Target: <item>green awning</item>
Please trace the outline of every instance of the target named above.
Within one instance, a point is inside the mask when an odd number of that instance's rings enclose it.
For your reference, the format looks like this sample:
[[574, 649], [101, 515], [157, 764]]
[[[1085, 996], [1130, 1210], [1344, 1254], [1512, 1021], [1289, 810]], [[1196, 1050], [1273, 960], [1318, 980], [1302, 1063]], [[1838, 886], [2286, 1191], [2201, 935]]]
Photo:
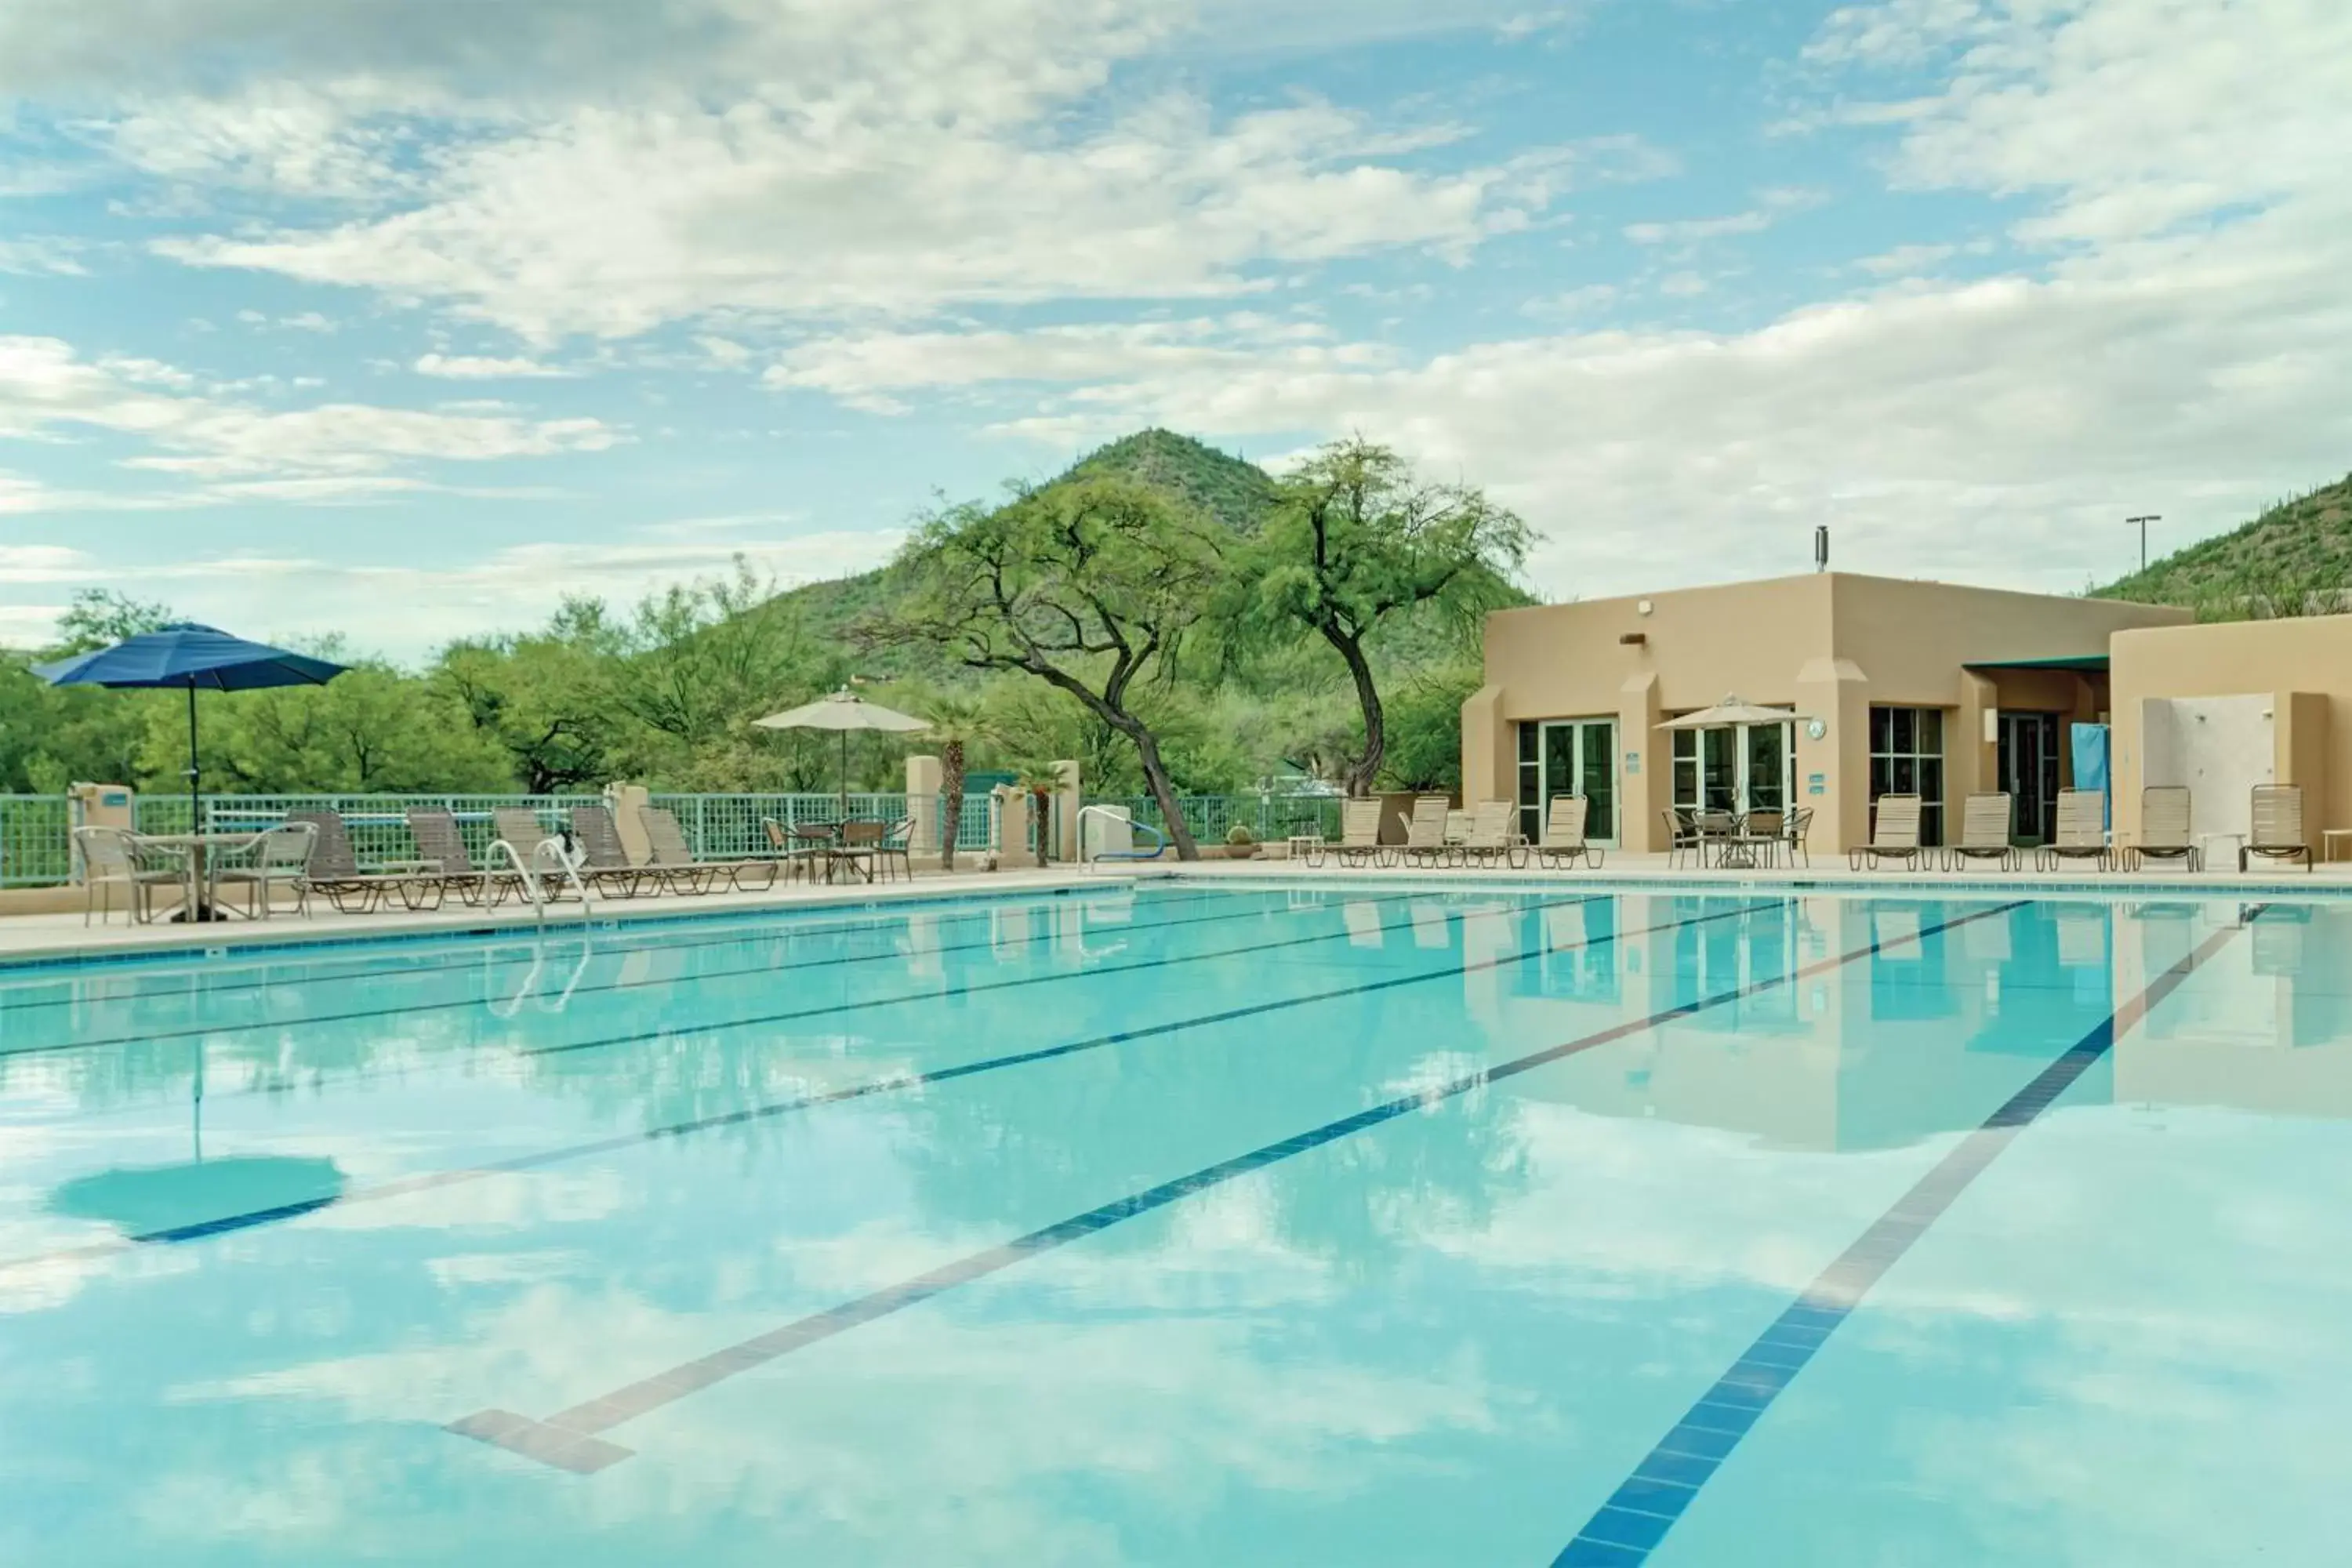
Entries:
[[2103, 654], [2024, 658], [1995, 658], [1966, 661], [1965, 668], [1975, 669], [2064, 669], [2089, 672], [2107, 672], [2110, 665], [2109, 656]]

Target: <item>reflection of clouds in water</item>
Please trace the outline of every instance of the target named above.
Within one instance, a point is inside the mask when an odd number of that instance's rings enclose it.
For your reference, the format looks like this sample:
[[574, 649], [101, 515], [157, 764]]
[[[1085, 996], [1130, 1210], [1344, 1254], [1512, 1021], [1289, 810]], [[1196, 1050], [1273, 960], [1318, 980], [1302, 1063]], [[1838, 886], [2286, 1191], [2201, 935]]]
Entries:
[[[928, 1313], [919, 1321], [891, 1321], [711, 1396], [706, 1407], [648, 1419], [639, 1507], [691, 1507], [715, 1483], [742, 1508], [809, 1531], [826, 1560], [1105, 1564], [1127, 1562], [1120, 1542], [1069, 1500], [1092, 1487], [1117, 1487], [1129, 1524], [1160, 1515], [1171, 1522], [1213, 1512], [1241, 1477], [1251, 1490], [1345, 1498], [1367, 1483], [1359, 1451], [1439, 1431], [1494, 1432], [1501, 1395], [1468, 1361], [1393, 1373], [1255, 1345], [1250, 1323], [1217, 1318], [970, 1327]], [[908, 1508], [908, 1478], [928, 1480], [924, 1506]], [[1381, 1468], [1385, 1481], [1398, 1479], [1393, 1455]]]
[[579, 1223], [605, 1219], [643, 1201], [636, 1184], [618, 1169], [593, 1167], [567, 1170], [557, 1167], [530, 1173], [497, 1174], [381, 1201], [336, 1205], [302, 1217], [301, 1226], [351, 1231], [420, 1227], [457, 1229], [477, 1226], [513, 1229], [533, 1225]]
[[[1769, 1506], [1801, 1521], [1836, 1496], [1871, 1496], [1883, 1540], [1905, 1542], [1920, 1568], [2011, 1561], [2101, 1568], [2113, 1564], [2341, 1561], [2342, 1409], [2352, 1401], [2352, 1258], [2339, 1244], [2352, 1190], [2343, 1127], [2207, 1110], [2095, 1107], [2059, 1110], [2024, 1133], [1901, 1262], [1793, 1390], [1790, 1414], [1852, 1456], [1829, 1479], [1820, 1453], [1763, 1445], [1715, 1483], [1723, 1495], [1684, 1548], [1697, 1556], [1732, 1542], [1707, 1521]], [[1789, 1562], [1820, 1560], [1834, 1525], [1822, 1519], [1791, 1535]]]
[[1527, 1283], [1609, 1297], [1653, 1295], [1732, 1282], [1793, 1293], [1937, 1158], [1951, 1141], [1890, 1153], [1822, 1155], [1762, 1151], [1747, 1136], [1660, 1121], [1630, 1121], [1538, 1101], [1521, 1101], [1513, 1116], [1517, 1154], [1523, 1164], [1520, 1191], [1500, 1193], [1485, 1225], [1462, 1225], [1458, 1210], [1439, 1210], [1441, 1224], [1416, 1230], [1413, 1241], [1499, 1277], [1523, 1276]]

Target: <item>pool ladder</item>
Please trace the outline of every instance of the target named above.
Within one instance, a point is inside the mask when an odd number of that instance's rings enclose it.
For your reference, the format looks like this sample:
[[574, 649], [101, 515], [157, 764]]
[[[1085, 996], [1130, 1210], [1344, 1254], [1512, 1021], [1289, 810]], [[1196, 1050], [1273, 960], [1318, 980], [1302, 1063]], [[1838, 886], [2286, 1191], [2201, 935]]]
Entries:
[[560, 875], [579, 900], [583, 919], [593, 911], [591, 898], [578, 873], [578, 862], [567, 852], [562, 838], [549, 837], [539, 841], [527, 859], [509, 840], [499, 838], [490, 845], [489, 857], [494, 864], [502, 861], [512, 866], [527, 898], [532, 902], [537, 925], [544, 929], [549, 900], [544, 881], [547, 878]]

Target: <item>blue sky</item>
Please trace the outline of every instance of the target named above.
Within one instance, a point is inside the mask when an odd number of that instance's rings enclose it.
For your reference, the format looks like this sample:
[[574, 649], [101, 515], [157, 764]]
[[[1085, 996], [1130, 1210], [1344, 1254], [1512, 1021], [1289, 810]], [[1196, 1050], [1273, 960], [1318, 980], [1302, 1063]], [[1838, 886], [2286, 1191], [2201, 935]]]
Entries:
[[979, 495], [1149, 423], [1270, 460], [1353, 430], [1490, 488], [1541, 531], [1534, 585], [1566, 597], [1804, 569], [1815, 521], [1833, 524], [1842, 567], [2068, 591], [2129, 563], [2128, 513], [2161, 511], [2160, 547], [2231, 524], [2268, 500], [2352, 469], [2352, 200], [2340, 164], [2352, 138], [2352, 9], [2332, 0], [1582, 0], [1118, 3], [1108, 0], [671, 0], [667, 5], [435, 0], [87, 0], [0, 8], [0, 640], [36, 640], [75, 587], [111, 585], [257, 635], [320, 635], [413, 660], [449, 637], [533, 622], [567, 590], [625, 598], [745, 554], [785, 581], [873, 564], [935, 494]]

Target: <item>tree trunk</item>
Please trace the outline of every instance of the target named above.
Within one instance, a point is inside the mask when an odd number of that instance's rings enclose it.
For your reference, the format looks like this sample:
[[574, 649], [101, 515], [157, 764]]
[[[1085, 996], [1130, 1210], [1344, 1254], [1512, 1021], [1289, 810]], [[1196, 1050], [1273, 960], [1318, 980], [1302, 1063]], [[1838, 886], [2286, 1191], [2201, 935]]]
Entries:
[[1148, 787], [1160, 809], [1181, 861], [1199, 861], [1199, 849], [1181, 812], [1152, 731], [1139, 721], [1131, 721], [1121, 727], [1136, 746]]
[[1354, 684], [1364, 724], [1365, 741], [1363, 751], [1346, 769], [1345, 787], [1349, 797], [1370, 795], [1385, 755], [1384, 710], [1370, 667], [1359, 639], [1328, 626], [1322, 629], [1327, 641], [1339, 653], [1348, 667]]
[[944, 872], [952, 873], [955, 869], [966, 773], [964, 747], [962, 742], [950, 741], [941, 746], [941, 864]]

